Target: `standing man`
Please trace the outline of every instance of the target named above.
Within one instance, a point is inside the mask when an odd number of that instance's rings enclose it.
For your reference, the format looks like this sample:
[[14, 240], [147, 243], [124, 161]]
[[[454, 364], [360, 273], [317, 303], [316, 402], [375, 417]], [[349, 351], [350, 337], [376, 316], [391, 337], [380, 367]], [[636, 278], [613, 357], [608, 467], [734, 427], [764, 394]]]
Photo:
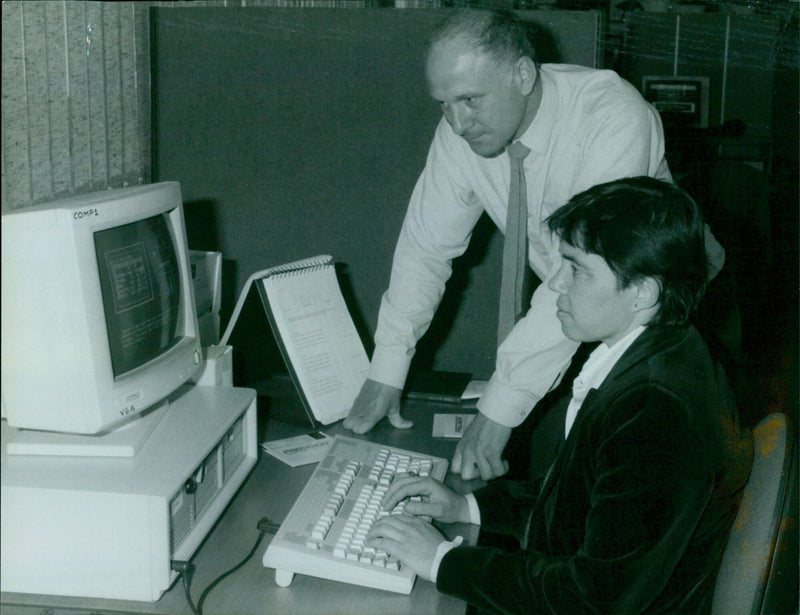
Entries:
[[[545, 283], [557, 268], [561, 258], [543, 220], [577, 193], [599, 183], [623, 177], [644, 175], [668, 180], [672, 179], [664, 156], [664, 135], [659, 117], [631, 85], [612, 72], [567, 65], [539, 65], [523, 24], [508, 11], [456, 10], [432, 33], [426, 59], [426, 78], [431, 96], [440, 104], [443, 116], [436, 130], [425, 167], [414, 190], [395, 251], [390, 284], [382, 300], [369, 376], [343, 425], [357, 433], [365, 433], [386, 415], [396, 428], [412, 425], [400, 416], [400, 397], [417, 341], [428, 328], [451, 273], [451, 261], [465, 252], [475, 223], [484, 211], [506, 235], [507, 246], [515, 223], [522, 231], [520, 261]], [[529, 308], [506, 318], [499, 331], [496, 368], [478, 405], [480, 412], [460, 441], [450, 467], [464, 478], [494, 478], [506, 472], [508, 464], [500, 457], [512, 431], [561, 377], [578, 345], [564, 336], [556, 316], [556, 294], [543, 283], [534, 292]], [[528, 211], [518, 223], [508, 220], [509, 201], [520, 192]], [[505, 252], [502, 298], [518, 292], [518, 283], [505, 281], [508, 257]], [[517, 168], [517, 185], [513, 188], [511, 174]], [[522, 165], [521, 172], [511, 158], [512, 152]]]

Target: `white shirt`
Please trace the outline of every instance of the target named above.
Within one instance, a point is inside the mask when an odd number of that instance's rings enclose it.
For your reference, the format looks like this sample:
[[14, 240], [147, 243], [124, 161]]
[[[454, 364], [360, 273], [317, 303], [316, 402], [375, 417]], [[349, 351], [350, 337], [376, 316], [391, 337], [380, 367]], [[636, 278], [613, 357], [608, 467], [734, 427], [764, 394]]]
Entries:
[[[599, 183], [628, 176], [647, 175], [669, 180], [671, 176], [664, 155], [663, 129], [658, 115], [630, 84], [613, 72], [566, 65], [545, 64], [541, 68], [542, 102], [532, 123], [520, 140], [532, 150], [524, 161], [529, 212], [528, 225], [530, 265], [543, 282], [534, 293], [529, 310], [498, 349], [496, 369], [478, 405], [481, 412], [494, 421], [510, 427], [518, 425], [558, 379], [568, 365], [578, 345], [564, 336], [554, 308], [557, 295], [546, 287], [546, 280], [558, 269], [559, 257], [554, 240], [542, 222], [577, 193]], [[418, 339], [425, 333], [442, 296], [451, 271], [450, 261], [465, 252], [474, 226], [484, 210], [504, 232], [509, 186], [510, 163], [506, 153], [490, 159], [477, 156], [443, 119], [437, 127], [425, 167], [414, 190], [396, 248], [389, 287], [383, 297], [375, 337], [376, 346], [370, 369], [369, 378], [402, 389]]]
[[592, 352], [584, 364], [579, 374], [573, 382], [572, 391], [572, 397], [567, 409], [565, 423], [565, 438], [567, 437], [589, 390], [599, 388], [618, 360], [645, 329], [645, 326], [639, 326], [629, 333], [622, 339], [610, 347], [603, 342]]

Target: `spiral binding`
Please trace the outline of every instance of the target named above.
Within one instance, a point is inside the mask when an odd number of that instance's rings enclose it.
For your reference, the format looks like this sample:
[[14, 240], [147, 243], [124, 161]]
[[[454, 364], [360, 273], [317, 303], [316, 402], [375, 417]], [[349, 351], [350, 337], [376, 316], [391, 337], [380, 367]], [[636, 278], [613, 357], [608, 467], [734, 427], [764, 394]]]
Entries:
[[333, 266], [334, 262], [331, 256], [323, 256], [278, 266], [272, 269], [272, 275], [262, 277], [288, 277], [316, 271]]
[[221, 346], [226, 345], [237, 321], [251, 286], [254, 281], [270, 277], [287, 277], [320, 270], [334, 265], [333, 257], [329, 255], [320, 255], [313, 257], [277, 266], [254, 273], [248, 279], [239, 296], [230, 320], [220, 341]]

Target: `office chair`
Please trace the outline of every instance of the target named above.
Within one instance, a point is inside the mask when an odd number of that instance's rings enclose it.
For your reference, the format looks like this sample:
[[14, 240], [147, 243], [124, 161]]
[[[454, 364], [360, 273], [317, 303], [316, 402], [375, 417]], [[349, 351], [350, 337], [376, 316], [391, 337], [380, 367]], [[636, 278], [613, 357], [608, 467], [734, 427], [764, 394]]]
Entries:
[[754, 457], [751, 475], [745, 487], [741, 504], [733, 525], [716, 582], [712, 605], [712, 615], [757, 615], [761, 613], [765, 590], [772, 571], [776, 540], [781, 524], [791, 465], [792, 445], [787, 418], [783, 413], [771, 413], [760, 421], [754, 429]]

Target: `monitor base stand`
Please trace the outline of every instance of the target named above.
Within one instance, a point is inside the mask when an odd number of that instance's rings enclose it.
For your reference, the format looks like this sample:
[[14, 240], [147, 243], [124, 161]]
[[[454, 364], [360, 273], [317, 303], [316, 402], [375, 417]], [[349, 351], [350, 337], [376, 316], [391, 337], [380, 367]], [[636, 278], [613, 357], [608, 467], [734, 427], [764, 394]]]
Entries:
[[117, 428], [97, 435], [84, 435], [11, 428], [5, 429], [3, 435], [7, 440], [7, 455], [17, 455], [71, 456], [78, 457], [134, 457], [164, 416], [170, 403], [166, 401]]

